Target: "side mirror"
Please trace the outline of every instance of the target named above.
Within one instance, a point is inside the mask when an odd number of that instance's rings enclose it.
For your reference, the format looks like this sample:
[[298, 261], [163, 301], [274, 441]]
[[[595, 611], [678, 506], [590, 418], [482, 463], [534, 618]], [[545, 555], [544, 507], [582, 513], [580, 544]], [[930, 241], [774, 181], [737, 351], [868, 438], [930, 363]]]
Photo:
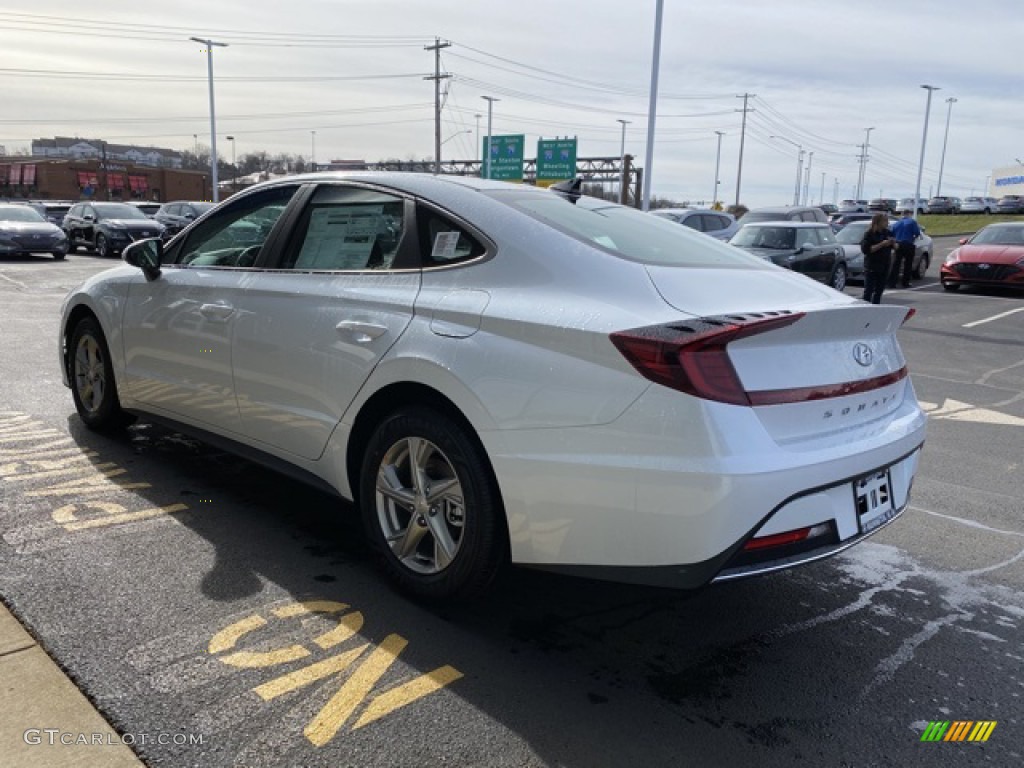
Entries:
[[966, 238], [962, 238], [958, 241], [960, 245], [964, 245], [968, 243], [968, 239]]
[[142, 270], [149, 282], [158, 278], [161, 274], [160, 266], [162, 262], [163, 252], [163, 244], [160, 238], [149, 238], [132, 243], [123, 250], [122, 257], [125, 262]]
[[85, 214], [82, 218], [86, 221], [94, 221], [95, 219], [94, 215], [92, 214]]

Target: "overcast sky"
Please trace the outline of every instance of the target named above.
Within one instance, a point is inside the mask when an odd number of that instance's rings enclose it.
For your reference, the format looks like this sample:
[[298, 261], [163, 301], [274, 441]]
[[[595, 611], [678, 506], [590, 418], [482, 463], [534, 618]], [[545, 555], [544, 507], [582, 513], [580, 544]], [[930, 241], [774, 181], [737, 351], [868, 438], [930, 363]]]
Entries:
[[[478, 155], [477, 124], [486, 135], [486, 96], [494, 96], [493, 134], [526, 134], [527, 157], [533, 157], [538, 137], [577, 136], [579, 157], [618, 156], [625, 118], [627, 151], [644, 161], [656, 0], [290, 0], [271, 4], [239, 0], [175, 0], [171, 2], [37, 0], [29, 3], [0, 2], [0, 144], [12, 153], [36, 138], [78, 136], [185, 150], [210, 143], [206, 53], [191, 35], [229, 43], [214, 50], [218, 151], [230, 161], [232, 134], [238, 157], [255, 150], [311, 155], [315, 138], [316, 160], [432, 157], [433, 135], [433, 53], [423, 49], [436, 38], [451, 43], [440, 58], [446, 93], [442, 114], [443, 158], [472, 159]], [[936, 192], [947, 116], [951, 114], [941, 189], [946, 195], [982, 194], [989, 173], [1024, 158], [1024, 72], [1020, 61], [1024, 8], [1015, 0], [859, 0], [853, 4], [819, 0], [665, 0], [652, 185], [654, 196], [707, 202], [714, 191], [717, 134], [721, 130], [720, 199], [735, 201], [744, 92], [750, 97], [740, 199], [749, 206], [793, 202], [798, 145], [813, 153], [807, 196], [815, 202], [854, 195], [860, 147], [872, 127], [863, 195], [897, 197], [913, 195], [928, 95], [919, 85], [934, 85], [921, 194]]]

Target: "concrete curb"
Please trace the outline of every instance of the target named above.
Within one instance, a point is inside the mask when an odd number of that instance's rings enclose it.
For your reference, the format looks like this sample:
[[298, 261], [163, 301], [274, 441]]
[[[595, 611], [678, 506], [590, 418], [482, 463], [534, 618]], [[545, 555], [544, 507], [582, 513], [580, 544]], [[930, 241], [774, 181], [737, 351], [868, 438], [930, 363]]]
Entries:
[[87, 699], [5, 607], [0, 602], [0, 751], [4, 768], [140, 768], [145, 766]]

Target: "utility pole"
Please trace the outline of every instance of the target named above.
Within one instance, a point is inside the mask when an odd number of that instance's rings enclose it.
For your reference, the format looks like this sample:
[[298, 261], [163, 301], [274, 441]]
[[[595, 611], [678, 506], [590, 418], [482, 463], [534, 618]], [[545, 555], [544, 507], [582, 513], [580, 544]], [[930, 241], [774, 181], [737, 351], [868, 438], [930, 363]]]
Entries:
[[735, 202], [736, 206], [740, 205], [741, 184], [743, 159], [745, 140], [745, 130], [747, 117], [747, 113], [754, 110], [748, 108], [748, 99], [756, 94], [745, 93], [742, 95], [743, 101], [743, 109], [738, 111], [742, 111], [743, 115], [741, 127], [741, 136], [737, 177], [737, 184]]
[[936, 196], [941, 195], [941, 188], [944, 166], [944, 162], [947, 145], [952, 105], [957, 102], [957, 98], [951, 97], [945, 100], [948, 105], [943, 147], [941, 156], [939, 173], [936, 190]]
[[442, 42], [436, 37], [434, 46], [426, 46], [424, 50], [435, 51], [435, 75], [424, 77], [424, 80], [434, 80], [435, 101], [435, 174], [440, 174], [441, 168], [441, 115], [440, 84], [441, 80], [449, 78], [450, 74], [441, 74], [440, 69], [440, 50], [451, 46], [450, 42]]
[[212, 190], [212, 199], [214, 203], [219, 202], [219, 195], [217, 157], [216, 130], [214, 88], [213, 67], [213, 47], [228, 47], [229, 44], [191, 36], [190, 40], [206, 45], [208, 69], [211, 152], [210, 162], [211, 166]]
[[855, 197], [859, 200], [863, 198], [863, 188], [865, 183], [866, 171], [866, 165], [868, 158], [869, 140], [870, 132], [874, 130], [874, 127], [865, 128], [865, 143], [861, 145], [862, 151], [860, 158], [860, 169], [857, 188]]
[[628, 183], [628, 177], [625, 171], [625, 141], [626, 127], [631, 121], [620, 118], [616, 120], [621, 124], [620, 163], [620, 186], [619, 193], [620, 203], [623, 196], [621, 191]]

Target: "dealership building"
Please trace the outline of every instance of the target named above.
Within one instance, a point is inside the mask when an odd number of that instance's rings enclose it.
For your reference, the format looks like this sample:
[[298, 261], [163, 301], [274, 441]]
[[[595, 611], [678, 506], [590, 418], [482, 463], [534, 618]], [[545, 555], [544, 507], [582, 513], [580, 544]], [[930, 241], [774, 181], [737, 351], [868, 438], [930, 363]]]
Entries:
[[987, 195], [998, 198], [1007, 195], [1024, 195], [1024, 165], [1018, 164], [1011, 166], [993, 169], [991, 182], [987, 191]]

